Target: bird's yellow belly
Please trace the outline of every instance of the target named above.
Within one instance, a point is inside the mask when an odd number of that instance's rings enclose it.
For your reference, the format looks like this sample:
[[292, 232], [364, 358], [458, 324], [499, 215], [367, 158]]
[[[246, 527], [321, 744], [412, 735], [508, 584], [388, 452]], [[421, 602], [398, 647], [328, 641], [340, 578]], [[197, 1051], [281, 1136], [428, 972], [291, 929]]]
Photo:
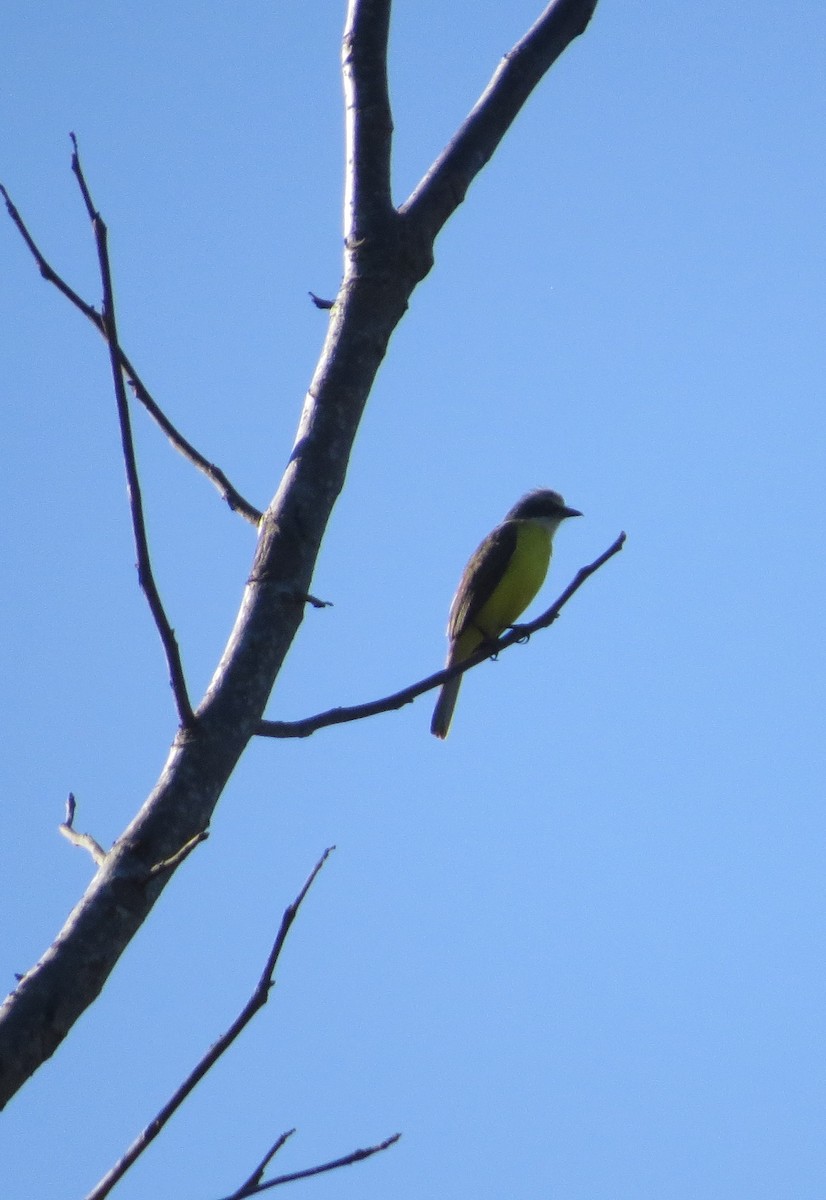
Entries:
[[[483, 640], [496, 640], [508, 626], [514, 624], [539, 591], [547, 572], [551, 554], [551, 537], [546, 529], [526, 522], [519, 530], [516, 547], [504, 575], [486, 603], [473, 619], [472, 625], [477, 632], [476, 641], [477, 646]], [[469, 628], [462, 640], [468, 637], [473, 632]], [[473, 652], [464, 646], [465, 653]]]

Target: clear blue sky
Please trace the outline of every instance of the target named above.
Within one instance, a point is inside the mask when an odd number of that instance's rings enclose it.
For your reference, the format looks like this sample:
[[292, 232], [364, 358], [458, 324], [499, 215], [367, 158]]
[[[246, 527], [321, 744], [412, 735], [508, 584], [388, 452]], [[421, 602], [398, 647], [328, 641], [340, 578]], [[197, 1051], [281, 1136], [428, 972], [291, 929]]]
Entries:
[[[616, 1200], [821, 1200], [826, 1190], [823, 741], [824, 477], [824, 9], [812, 0], [793, 6], [601, 2], [593, 24], [546, 80], [440, 240], [435, 270], [417, 292], [378, 379], [313, 585], [335, 607], [309, 613], [268, 711], [286, 719], [384, 694], [437, 668], [450, 596], [469, 552], [527, 487], [553, 486], [587, 515], [561, 531], [547, 599], [625, 528], [628, 548], [585, 587], [552, 630], [469, 677], [447, 743], [429, 737], [430, 701], [300, 742], [253, 744], [219, 806], [210, 839], [178, 874], [90, 1013], [2, 1117], [2, 1193], [34, 1200], [83, 1196], [234, 1016], [257, 977], [281, 914], [326, 845], [338, 846], [292, 931], [272, 1003], [115, 1194], [212, 1200], [234, 1189], [281, 1130], [299, 1127], [277, 1169], [300, 1169], [403, 1130], [402, 1142], [378, 1160], [294, 1188], [304, 1197]], [[339, 3], [90, 4], [23, 6], [5, 16], [1, 176], [54, 264], [91, 302], [99, 299], [94, 250], [69, 168], [69, 130], [76, 131], [94, 195], [109, 224], [123, 343], [170, 416], [261, 507], [277, 485], [327, 321], [306, 294], [334, 295], [340, 275], [342, 164]], [[48, 945], [90, 877], [90, 860], [57, 836], [67, 791], [77, 794], [79, 826], [109, 845], [153, 785], [175, 726], [162, 655], [138, 586], [103, 342], [37, 274], [10, 224], [0, 225], [5, 706], [0, 851], [0, 958], [8, 987]], [[147, 513], [158, 576], [196, 696], [208, 680], [232, 623], [253, 549], [253, 534], [136, 413]], [[397, 0], [392, 40], [396, 199], [406, 197], [540, 5]]]

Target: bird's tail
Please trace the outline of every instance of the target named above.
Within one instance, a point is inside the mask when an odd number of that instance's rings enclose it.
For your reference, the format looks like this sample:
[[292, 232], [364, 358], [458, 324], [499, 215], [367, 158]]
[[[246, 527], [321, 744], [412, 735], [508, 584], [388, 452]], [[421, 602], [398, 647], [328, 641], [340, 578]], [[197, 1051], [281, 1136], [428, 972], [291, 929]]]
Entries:
[[445, 739], [449, 730], [461, 683], [461, 675], [443, 684], [433, 714], [431, 725], [431, 733], [439, 739]]

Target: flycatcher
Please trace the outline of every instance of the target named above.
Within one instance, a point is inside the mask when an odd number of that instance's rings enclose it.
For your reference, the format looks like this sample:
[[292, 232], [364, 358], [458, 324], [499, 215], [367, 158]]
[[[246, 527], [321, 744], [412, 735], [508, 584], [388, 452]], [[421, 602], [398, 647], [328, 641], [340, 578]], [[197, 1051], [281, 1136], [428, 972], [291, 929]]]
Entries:
[[[566, 506], [561, 495], [553, 491], [540, 489], [528, 493], [508, 512], [504, 520], [483, 540], [466, 567], [451, 606], [447, 632], [449, 644], [446, 666], [451, 667], [466, 660], [485, 644], [493, 645], [503, 632], [513, 625], [538, 592], [544, 580], [550, 560], [554, 534], [563, 520], [583, 514]], [[443, 740], [448, 733], [462, 677], [458, 676], [443, 685], [433, 713], [431, 733]]]

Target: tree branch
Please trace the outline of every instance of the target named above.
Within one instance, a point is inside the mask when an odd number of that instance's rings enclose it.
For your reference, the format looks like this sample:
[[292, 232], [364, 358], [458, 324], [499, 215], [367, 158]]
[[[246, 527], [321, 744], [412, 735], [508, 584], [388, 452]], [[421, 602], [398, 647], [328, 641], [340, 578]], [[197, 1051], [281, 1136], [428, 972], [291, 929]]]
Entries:
[[[85, 1200], [103, 1200], [158, 1135], [168, 1121], [211, 1068], [233, 1043], [256, 1014], [267, 1003], [270, 992], [275, 983], [274, 972], [288, 934], [303, 901], [333, 848], [329, 846], [316, 864], [295, 900], [284, 912], [279, 929], [258, 982], [248, 1001], [228, 1030], [214, 1043], [166, 1104], [135, 1140], [122, 1157], [89, 1193]], [[261, 1165], [261, 1171], [286, 1138], [287, 1134], [275, 1146]]]
[[589, 577], [621, 550], [626, 540], [626, 535], [623, 531], [607, 550], [590, 564], [580, 569], [572, 582], [554, 603], [532, 622], [516, 626], [492, 646], [488, 645], [457, 665], [437, 672], [384, 698], [349, 707], [337, 707], [307, 718], [292, 722], [262, 720], [257, 731], [259, 736], [274, 738], [301, 738], [310, 736], [321, 728], [362, 719], [385, 712], [398, 710], [421, 695], [470, 670], [515, 644], [527, 640], [533, 633], [550, 626], [559, 616], [562, 609]]
[[[261, 512], [247, 501], [230, 482], [222, 470], [202, 456], [164, 414], [141, 379], [122, 348], [118, 345], [117, 350], [119, 362], [136, 397], [153, 418], [175, 448], [189, 461], [212, 481], [231, 509], [237, 512], [255, 526], [260, 521]], [[32, 237], [19, 212], [4, 186], [0, 183], [0, 191], [10, 217], [28, 248], [43, 278], [54, 286], [89, 320], [103, 337], [108, 340], [107, 328], [102, 316], [94, 307], [83, 300], [62, 278], [47, 261]]]
[[139, 583], [145, 594], [165, 652], [172, 687], [180, 722], [184, 729], [192, 729], [195, 719], [185, 681], [180, 654], [175, 635], [166, 615], [153, 575], [143, 512], [142, 499], [131, 428], [131, 423], [118, 350], [119, 346], [108, 247], [108, 233], [106, 225], [93, 203], [80, 163], [76, 138], [72, 133], [72, 170], [77, 179], [94, 232], [98, 254], [103, 294], [102, 320], [105, 328], [120, 428], [129, 502], [136, 548]]
[[434, 238], [464, 198], [471, 183], [490, 159], [515, 118], [538, 83], [571, 42], [585, 31], [596, 7], [597, 0], [552, 0], [530, 30], [503, 58], [482, 95], [460, 128], [400, 210], [403, 216]]
[[347, 164], [344, 207], [345, 239], [349, 245], [369, 236], [397, 215], [392, 207], [390, 169], [393, 126], [387, 79], [387, 49], [391, 5], [390, 0], [349, 0], [342, 45], [342, 63], [345, 100], [345, 119]]
[[213, 483], [231, 511], [236, 512], [252, 525], [257, 526], [261, 518], [261, 511], [244, 498], [230, 481], [222, 469], [204, 457], [177, 429], [158, 406], [125, 353], [119, 349], [120, 361], [128, 382], [138, 400], [149, 413], [175, 448]]

